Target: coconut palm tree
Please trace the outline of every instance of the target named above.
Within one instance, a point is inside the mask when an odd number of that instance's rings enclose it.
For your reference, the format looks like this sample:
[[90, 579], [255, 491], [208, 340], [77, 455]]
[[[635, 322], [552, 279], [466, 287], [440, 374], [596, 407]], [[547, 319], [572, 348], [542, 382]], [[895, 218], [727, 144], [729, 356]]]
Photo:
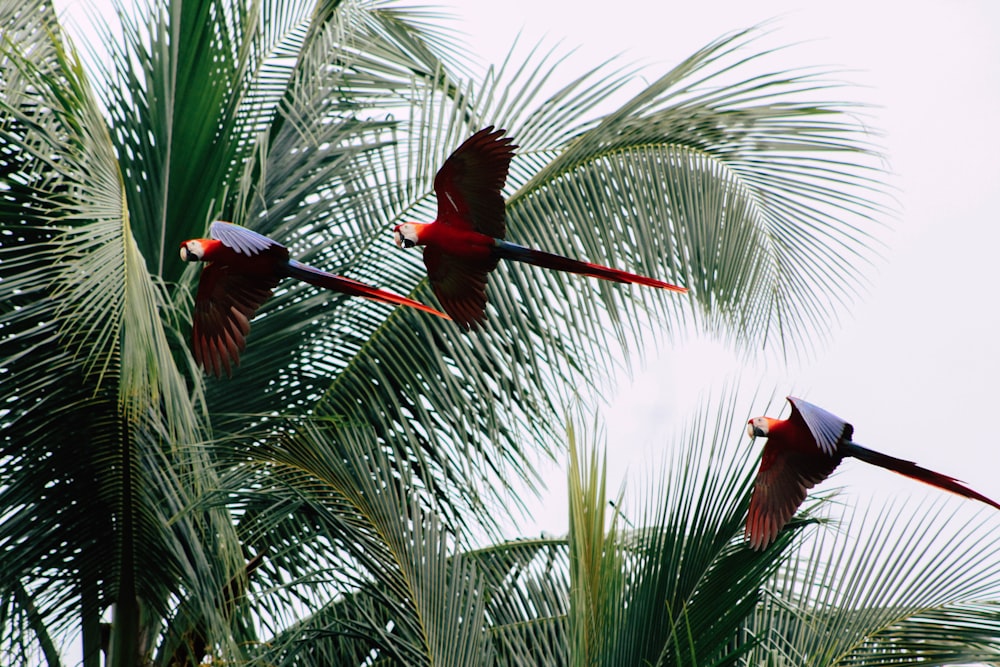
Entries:
[[[842, 259], [871, 259], [870, 218], [881, 211], [874, 150], [847, 105], [826, 102], [819, 75], [757, 68], [750, 32], [723, 37], [662, 76], [606, 64], [555, 87], [562, 58], [538, 49], [481, 74], [463, 65], [459, 46], [425, 14], [377, 0], [152, 1], [122, 6], [81, 56], [47, 0], [0, 1], [0, 377], [4, 378], [0, 419], [0, 652], [10, 664], [63, 663], [66, 637], [78, 637], [84, 664], [189, 664], [205, 660], [429, 664], [472, 664], [534, 654], [541, 642], [496, 620], [523, 598], [534, 628], [562, 628], [581, 611], [584, 569], [544, 590], [521, 576], [584, 551], [583, 538], [468, 551], [496, 531], [498, 509], [520, 504], [512, 488], [537, 485], [533, 461], [563, 449], [563, 407], [601, 385], [623, 349], [636, 347], [647, 326], [670, 334], [697, 327], [741, 348], [804, 349], [838, 302], [851, 299], [860, 279]], [[464, 137], [488, 123], [506, 126], [521, 146], [508, 179], [508, 226], [515, 240], [657, 276], [690, 287], [688, 299], [505, 265], [493, 275], [488, 327], [473, 336], [423, 314], [321, 293], [307, 285], [283, 285], [258, 315], [242, 365], [231, 380], [206, 379], [195, 366], [186, 344], [198, 268], [178, 261], [178, 242], [202, 235], [211, 219], [225, 218], [275, 237], [306, 262], [423, 300], [432, 300], [418, 257], [396, 252], [386, 232], [395, 221], [432, 216], [433, 171]], [[773, 571], [773, 557], [735, 554], [757, 577]], [[511, 582], [538, 596], [502, 600], [493, 591]], [[740, 482], [724, 481], [728, 506], [739, 508]], [[593, 630], [582, 619], [572, 624], [578, 644]], [[695, 619], [683, 605], [669, 608], [671, 618]]]
[[[669, 459], [648, 489], [623, 489], [610, 504], [602, 457], [590, 437], [569, 431], [569, 535], [520, 539], [463, 551], [460, 540], [442, 533], [439, 520], [416, 505], [366, 432], [330, 423], [301, 423], [295, 438], [249, 456], [253, 467], [269, 467], [271, 484], [266, 503], [247, 497], [259, 523], [286, 522], [286, 543], [313, 532], [348, 538], [335, 543], [352, 567], [326, 570], [327, 586], [343, 585], [342, 593], [309, 602], [312, 613], [290, 617], [268, 643], [255, 646], [253, 661], [271, 665], [327, 664], [666, 665], [882, 665], [995, 663], [1000, 657], [996, 612], [1000, 591], [1000, 565], [994, 556], [1000, 543], [1000, 523], [986, 510], [973, 522], [961, 505], [914, 513], [905, 504], [838, 517], [830, 497], [818, 498], [766, 552], [748, 550], [741, 535], [757, 463], [741, 427], [753, 410], [740, 412], [756, 401], [728, 392], [707, 399], [703, 411], [668, 445]], [[267, 590], [292, 591], [281, 582], [257, 581], [265, 600]], [[291, 505], [297, 517], [309, 516], [319, 529], [287, 521]], [[275, 616], [296, 606], [292, 599], [267, 608]], [[314, 593], [316, 580], [299, 582], [304, 597]], [[364, 532], [343, 528], [345, 510]]]

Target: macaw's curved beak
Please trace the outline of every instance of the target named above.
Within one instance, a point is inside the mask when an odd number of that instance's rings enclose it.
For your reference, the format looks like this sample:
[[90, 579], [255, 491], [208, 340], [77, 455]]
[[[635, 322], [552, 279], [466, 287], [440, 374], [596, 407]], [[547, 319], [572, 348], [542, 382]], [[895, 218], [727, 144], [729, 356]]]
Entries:
[[751, 422], [747, 426], [747, 432], [749, 436], [753, 439], [757, 437], [762, 437], [765, 435], [762, 429], [755, 427]]
[[398, 231], [394, 231], [394, 239], [397, 246], [402, 249], [406, 249], [414, 247], [415, 243], [412, 241], [406, 238]]

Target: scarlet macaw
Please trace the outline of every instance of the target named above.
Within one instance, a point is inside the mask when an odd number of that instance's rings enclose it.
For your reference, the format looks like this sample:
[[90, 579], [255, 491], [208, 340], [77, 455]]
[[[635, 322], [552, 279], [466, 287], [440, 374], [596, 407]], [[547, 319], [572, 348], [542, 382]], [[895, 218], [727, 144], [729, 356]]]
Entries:
[[182, 260], [208, 262], [201, 275], [193, 312], [192, 347], [196, 362], [214, 375], [231, 374], [231, 364], [239, 364], [239, 353], [245, 349], [245, 339], [250, 330], [249, 321], [263, 302], [269, 298], [282, 277], [297, 278], [313, 285], [354, 296], [360, 296], [382, 302], [409, 306], [448, 319], [447, 315], [425, 305], [345, 277], [334, 275], [290, 259], [287, 248], [267, 237], [232, 223], [217, 221], [210, 225], [211, 239], [194, 239], [183, 242], [179, 248]]
[[436, 174], [434, 188], [437, 198], [437, 219], [430, 223], [405, 222], [394, 227], [395, 243], [402, 248], [424, 245], [423, 257], [433, 289], [445, 311], [464, 328], [470, 329], [485, 321], [487, 276], [502, 258], [560, 271], [576, 273], [622, 283], [634, 283], [682, 292], [687, 289], [651, 278], [616, 269], [568, 258], [504, 241], [505, 233], [505, 203], [501, 193], [515, 148], [510, 137], [504, 137], [505, 130], [489, 126], [473, 135], [457, 148]]
[[764, 449], [750, 504], [745, 533], [753, 549], [760, 550], [772, 542], [805, 499], [807, 490], [829, 476], [844, 458], [853, 457], [962, 496], [978, 500], [999, 509], [1000, 504], [963, 485], [953, 478], [921, 467], [914, 463], [871, 450], [852, 442], [853, 426], [830, 412], [798, 398], [786, 397], [791, 406], [791, 416], [786, 420], [758, 417], [748, 421], [747, 431], [751, 438], [766, 437], [768, 441]]

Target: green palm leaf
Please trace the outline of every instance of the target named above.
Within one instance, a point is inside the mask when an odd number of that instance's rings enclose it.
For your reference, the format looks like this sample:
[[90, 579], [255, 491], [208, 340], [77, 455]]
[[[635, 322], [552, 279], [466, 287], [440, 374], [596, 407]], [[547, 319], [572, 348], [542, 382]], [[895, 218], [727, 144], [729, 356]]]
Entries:
[[485, 547], [467, 554], [475, 560], [483, 578], [483, 584], [488, 602], [489, 635], [499, 665], [568, 665], [571, 653], [569, 628], [570, 594], [569, 544], [565, 538], [542, 538], [538, 539], [519, 539]]
[[823, 530], [811, 544], [788, 561], [769, 586], [769, 596], [753, 622], [771, 630], [775, 645], [783, 648], [767, 664], [882, 665], [992, 663], [1000, 659], [1000, 646], [996, 633], [996, 601], [1000, 584], [1000, 568], [995, 557], [1000, 528], [993, 513], [960, 512], [952, 501], [889, 506], [880, 509], [862, 507], [849, 515], [838, 531]]
[[[53, 633], [64, 633], [78, 606], [95, 619], [113, 601], [119, 611], [110, 646], [116, 660], [133, 660], [151, 649], [140, 644], [140, 603], [156, 613], [168, 614], [192, 558], [207, 567], [193, 587], [218, 590], [228, 578], [227, 561], [213, 552], [235, 536], [219, 513], [170, 521], [169, 504], [188, 505], [184, 497], [211, 473], [204, 461], [186, 460], [182, 469], [167, 466], [170, 443], [195, 437], [200, 428], [183, 376], [174, 365], [167, 331], [158, 315], [166, 302], [163, 287], [149, 275], [130, 231], [118, 166], [103, 120], [75, 55], [64, 47], [57, 32], [35, 30], [33, 42], [17, 47], [33, 54], [29, 62], [7, 43], [3, 65], [25, 84], [5, 88], [3, 140], [11, 149], [10, 172], [33, 186], [3, 200], [3, 218], [17, 241], [0, 248], [4, 288], [12, 307], [4, 311], [3, 369], [18, 381], [6, 391], [13, 408], [5, 412], [0, 501], [5, 519], [0, 527], [1, 565], [12, 585], [30, 581], [23, 589]], [[96, 658], [100, 647], [99, 629], [90, 623], [84, 642], [88, 662]], [[224, 623], [210, 606], [198, 612], [211, 622]], [[190, 487], [176, 483], [180, 473], [199, 481]], [[29, 465], [41, 454], [49, 465]], [[211, 547], [203, 543], [206, 529], [213, 537]], [[44, 10], [32, 15], [44, 22]]]
[[[322, 600], [309, 622], [292, 626], [270, 643], [278, 649], [266, 655], [268, 664], [294, 662], [307, 654], [332, 656], [336, 650], [358, 655], [370, 650], [407, 664], [467, 665], [482, 662], [489, 653], [485, 624], [486, 602], [475, 560], [458, 555], [456, 538], [423, 501], [410, 482], [399, 478], [394, 460], [400, 453], [377, 445], [368, 429], [358, 429], [312, 420], [295, 423], [294, 434], [276, 434], [257, 441], [245, 451], [244, 465], [230, 474], [251, 477], [236, 485], [242, 489], [260, 485], [257, 479], [281, 488], [268, 495], [271, 505], [248, 502], [240, 531], [265, 539], [264, 531], [295, 531], [295, 539], [317, 559], [294, 587], [302, 590], [301, 595]], [[268, 553], [262, 577], [278, 577], [282, 571], [294, 573], [302, 566], [299, 553]], [[283, 496], [299, 505], [295, 514], [317, 527], [311, 531], [282, 521], [290, 509], [289, 501], [272, 503]], [[364, 649], [354, 639], [367, 640]], [[310, 646], [299, 644], [308, 635]], [[337, 587], [346, 585], [342, 595]]]
[[[873, 235], [866, 222], [880, 211], [877, 154], [871, 140], [858, 130], [849, 108], [816, 99], [829, 84], [813, 73], [777, 71], [732, 82], [731, 78], [767, 54], [743, 56], [752, 31], [727, 36], [703, 49], [595, 123], [580, 123], [576, 138], [560, 147], [528, 146], [528, 151], [558, 151], [555, 157], [521, 187], [511, 202], [512, 226], [522, 238], [566, 254], [608, 258], [611, 263], [675, 280], [690, 288], [712, 331], [723, 331], [746, 350], [769, 341], [795, 349], [814, 345], [815, 336], [836, 313], [832, 304], [849, 302], [861, 285], [859, 275], [840, 272], [841, 261], [871, 263]], [[661, 310], [657, 318], [670, 320]]]
[[773, 549], [758, 554], [743, 545], [742, 529], [755, 471], [751, 452], [739, 442], [744, 437], [741, 431], [733, 443], [733, 427], [746, 421], [735, 415], [741, 397], [729, 392], [705, 409], [677, 439], [674, 459], [650, 490], [639, 495], [639, 512], [630, 511], [632, 493], [615, 503], [623, 512], [612, 517], [605, 533], [607, 498], [595, 458], [585, 465], [571, 463], [571, 562], [580, 563], [573, 575], [573, 664], [735, 665], [752, 645], [742, 630], [746, 619], [760, 601], [762, 582], [775, 570], [789, 548], [795, 531], [786, 532]]

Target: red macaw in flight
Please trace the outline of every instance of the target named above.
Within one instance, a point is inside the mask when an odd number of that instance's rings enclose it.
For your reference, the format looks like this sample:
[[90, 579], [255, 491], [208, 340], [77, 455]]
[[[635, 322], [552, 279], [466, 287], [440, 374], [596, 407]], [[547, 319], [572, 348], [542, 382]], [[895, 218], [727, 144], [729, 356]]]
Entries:
[[769, 545], [803, 502], [809, 489], [829, 476], [844, 458], [852, 457], [968, 498], [978, 500], [1000, 510], [1000, 504], [965, 486], [953, 478], [921, 467], [912, 462], [877, 452], [852, 442], [853, 426], [830, 412], [798, 398], [788, 397], [792, 413], [786, 421], [760, 416], [748, 421], [747, 431], [751, 438], [766, 437], [768, 441], [763, 450], [761, 462], [751, 499], [745, 533], [753, 550], [760, 550]]
[[681, 292], [687, 289], [651, 278], [608, 267], [572, 259], [504, 241], [505, 233], [505, 203], [501, 193], [515, 148], [510, 137], [504, 137], [505, 130], [490, 126], [476, 133], [459, 146], [445, 162], [435, 176], [434, 187], [437, 198], [437, 219], [430, 223], [407, 222], [394, 227], [395, 243], [402, 248], [424, 246], [423, 257], [432, 287], [444, 310], [466, 330], [485, 322], [486, 290], [487, 277], [502, 258], [560, 271], [576, 273], [622, 283], [634, 283]]
[[215, 221], [210, 226], [211, 239], [194, 239], [183, 242], [179, 248], [182, 260], [208, 262], [202, 272], [195, 300], [192, 331], [192, 350], [197, 363], [216, 376], [229, 375], [233, 364], [238, 365], [240, 352], [245, 349], [245, 339], [250, 330], [249, 322], [257, 310], [271, 295], [282, 278], [293, 277], [313, 285], [354, 296], [360, 296], [386, 303], [410, 306], [449, 319], [447, 315], [416, 301], [384, 291], [357, 281], [323, 271], [290, 259], [288, 249], [270, 238], [229, 222]]

